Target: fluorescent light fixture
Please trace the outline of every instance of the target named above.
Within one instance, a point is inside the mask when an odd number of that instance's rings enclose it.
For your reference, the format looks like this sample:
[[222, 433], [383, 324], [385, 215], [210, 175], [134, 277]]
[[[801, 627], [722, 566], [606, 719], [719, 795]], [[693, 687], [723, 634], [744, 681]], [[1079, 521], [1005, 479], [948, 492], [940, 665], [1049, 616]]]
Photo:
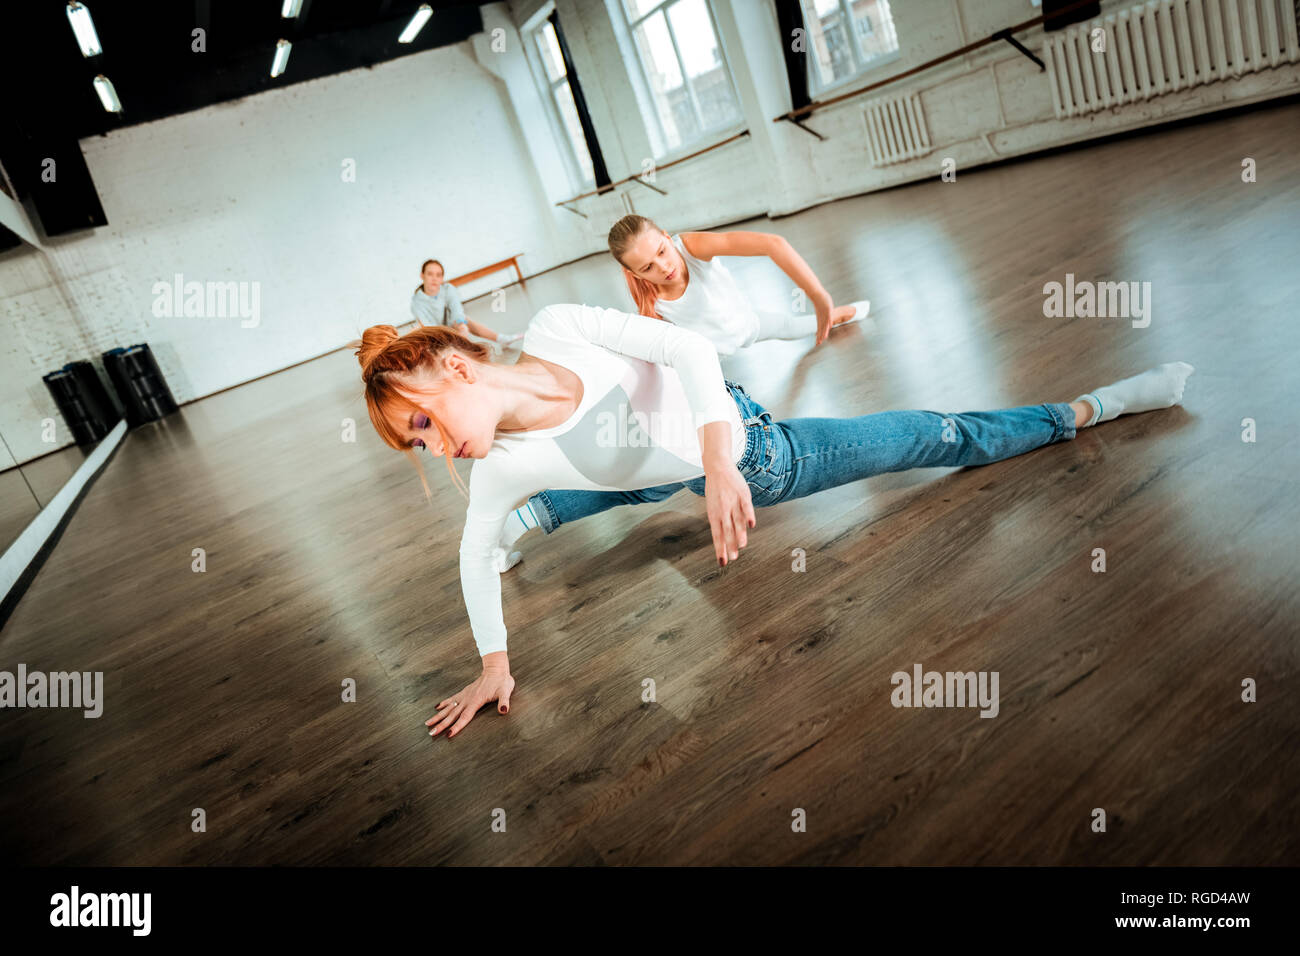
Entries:
[[282, 18], [296, 18], [299, 14], [301, 10], [303, 0], [283, 0], [281, 14]]
[[102, 50], [89, 10], [82, 4], [74, 1], [67, 4], [66, 13], [84, 58], [100, 54]]
[[282, 39], [277, 41], [276, 50], [270, 76], [276, 77], [282, 74], [285, 70], [292, 45], [288, 40]]
[[93, 81], [94, 87], [106, 111], [113, 113], [118, 113], [122, 111], [122, 107], [112, 83], [104, 74], [98, 74]]
[[432, 15], [433, 11], [430, 5], [426, 3], [420, 6], [412, 19], [404, 29], [398, 39], [400, 43], [411, 43]]

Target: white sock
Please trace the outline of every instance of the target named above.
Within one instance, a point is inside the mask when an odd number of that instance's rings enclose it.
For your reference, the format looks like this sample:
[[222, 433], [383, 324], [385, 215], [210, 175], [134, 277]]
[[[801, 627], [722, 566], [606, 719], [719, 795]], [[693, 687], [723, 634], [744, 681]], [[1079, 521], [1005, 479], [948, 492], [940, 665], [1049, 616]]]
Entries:
[[508, 551], [513, 544], [524, 534], [531, 529], [540, 527], [540, 523], [531, 506], [531, 500], [511, 512], [505, 523], [499, 540], [500, 546]]
[[498, 547], [493, 549], [493, 563], [496, 570], [500, 573], [507, 571], [515, 565], [521, 560], [522, 556], [520, 551], [510, 551], [506, 548]]
[[1083, 427], [1089, 427], [1115, 418], [1122, 414], [1132, 414], [1169, 407], [1181, 401], [1186, 380], [1195, 368], [1186, 362], [1174, 362], [1161, 365], [1078, 397], [1074, 401], [1086, 401], [1093, 409], [1093, 415]]

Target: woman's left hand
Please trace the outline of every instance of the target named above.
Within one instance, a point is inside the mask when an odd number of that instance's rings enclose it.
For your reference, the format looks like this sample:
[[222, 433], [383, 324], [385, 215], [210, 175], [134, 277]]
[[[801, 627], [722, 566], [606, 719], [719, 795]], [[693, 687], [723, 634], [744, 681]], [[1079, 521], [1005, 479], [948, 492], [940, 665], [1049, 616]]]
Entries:
[[706, 470], [705, 491], [707, 511], [716, 554], [721, 566], [738, 557], [738, 551], [747, 544], [747, 529], [757, 525], [749, 485], [733, 462], [723, 466]]

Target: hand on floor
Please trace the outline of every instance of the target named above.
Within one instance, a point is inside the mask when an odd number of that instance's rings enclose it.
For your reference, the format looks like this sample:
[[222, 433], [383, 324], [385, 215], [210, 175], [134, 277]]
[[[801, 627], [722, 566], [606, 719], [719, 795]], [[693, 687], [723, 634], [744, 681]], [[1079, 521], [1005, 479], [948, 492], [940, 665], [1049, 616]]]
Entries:
[[[833, 320], [832, 329], [837, 329], [852, 323], [861, 323], [862, 327], [869, 329], [874, 328], [874, 320], [867, 319], [870, 309], [870, 300], [863, 299], [852, 302], [845, 306], [835, 307], [832, 312]], [[834, 315], [840, 313], [839, 317]]]
[[491, 668], [485, 667], [480, 677], [457, 694], [438, 703], [438, 715], [426, 721], [426, 726], [435, 725], [429, 735], [435, 737], [445, 728], [452, 726], [447, 738], [453, 737], [471, 721], [483, 705], [494, 700], [498, 700], [498, 711], [502, 714], [508, 713], [510, 696], [516, 683], [506, 668]]

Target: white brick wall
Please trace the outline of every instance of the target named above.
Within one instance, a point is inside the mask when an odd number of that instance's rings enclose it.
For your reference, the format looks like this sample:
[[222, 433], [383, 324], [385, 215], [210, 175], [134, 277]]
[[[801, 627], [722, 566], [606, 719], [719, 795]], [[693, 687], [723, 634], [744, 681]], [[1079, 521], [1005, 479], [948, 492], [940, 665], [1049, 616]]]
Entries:
[[[72, 441], [39, 378], [65, 363], [139, 341], [149, 342], [178, 401], [191, 400], [339, 347], [371, 323], [409, 321], [408, 304], [423, 258], [438, 257], [452, 275], [523, 250], [529, 273], [564, 261], [552, 238], [552, 216], [502, 82], [478, 64], [468, 42], [84, 140], [82, 148], [109, 220], [108, 227], [47, 243], [46, 250], [13, 254], [0, 261], [0, 430], [20, 463], [53, 449], [40, 441], [39, 421], [49, 415], [59, 420], [60, 447]], [[242, 329], [240, 318], [154, 317], [153, 285], [180, 272], [187, 281], [240, 281], [260, 283], [260, 324]], [[342, 181], [343, 160], [356, 160], [356, 182]]]
[[[939, 175], [942, 158], [955, 158], [959, 174], [983, 163], [1236, 105], [1300, 91], [1300, 66], [1291, 65], [1154, 99], [1148, 103], [1064, 122], [1054, 119], [1046, 73], [1003, 41], [905, 79], [873, 96], [920, 92], [935, 149], [925, 157], [879, 169], [869, 165], [859, 97], [814, 113], [806, 124], [827, 138], [822, 142], [788, 123], [771, 123], [790, 106], [775, 12], [769, 0], [710, 0], [731, 68], [748, 74], [735, 78], [752, 138], [661, 173], [671, 194], [661, 198], [635, 185], [624, 186], [640, 212], [661, 222], [704, 227], [760, 214], [783, 215], [826, 201]], [[567, 34], [581, 38], [572, 48], [583, 83], [599, 82], [601, 110], [592, 109], [612, 178], [619, 179], [638, 169], [650, 146], [635, 130], [641, 122], [609, 25], [608, 0], [555, 0]], [[1039, 14], [1029, 0], [902, 0], [892, 3], [901, 57], [845, 88], [850, 89], [894, 75]], [[1037, 27], [1017, 36], [1030, 49], [1039, 53], [1043, 32]], [[1102, 0], [1102, 14], [1133, 5], [1134, 0]], [[600, 251], [604, 243], [591, 242], [574, 253]], [[616, 128], [607, 147], [602, 123]]]

